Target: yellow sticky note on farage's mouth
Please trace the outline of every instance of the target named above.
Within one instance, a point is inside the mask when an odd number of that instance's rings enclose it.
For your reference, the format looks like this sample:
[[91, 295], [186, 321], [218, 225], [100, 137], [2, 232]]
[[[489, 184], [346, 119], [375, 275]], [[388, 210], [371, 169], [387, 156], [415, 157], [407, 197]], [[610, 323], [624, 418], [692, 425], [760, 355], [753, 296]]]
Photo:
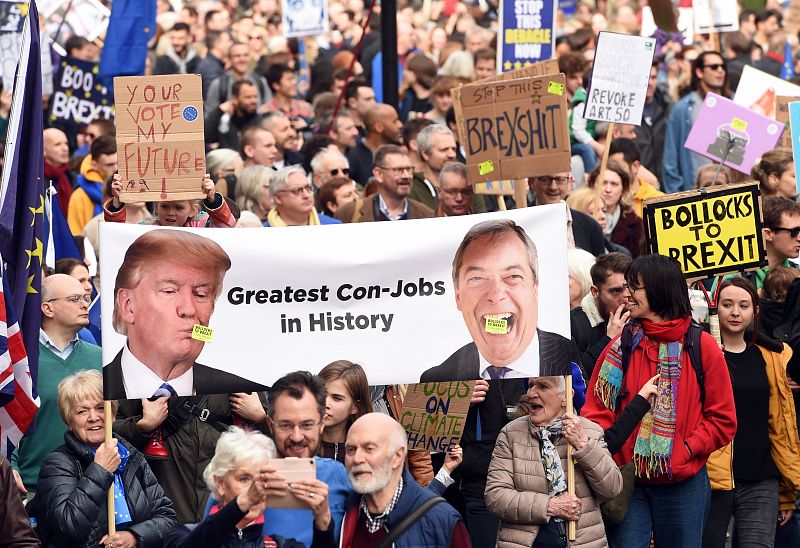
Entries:
[[192, 339], [199, 340], [203, 342], [212, 342], [213, 337], [214, 333], [214, 329], [207, 326], [204, 326], [196, 323], [193, 327], [191, 337]]
[[489, 333], [496, 334], [505, 334], [507, 331], [508, 319], [496, 319], [487, 317], [485, 320], [485, 331]]
[[494, 170], [493, 162], [491, 160], [487, 160], [478, 164], [479, 175], [485, 175], [493, 172]]

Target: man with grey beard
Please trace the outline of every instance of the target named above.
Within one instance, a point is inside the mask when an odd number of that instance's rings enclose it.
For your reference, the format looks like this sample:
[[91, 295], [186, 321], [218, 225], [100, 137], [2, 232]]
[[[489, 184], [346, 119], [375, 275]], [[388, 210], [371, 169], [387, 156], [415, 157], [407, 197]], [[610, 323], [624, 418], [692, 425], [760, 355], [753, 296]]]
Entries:
[[472, 546], [466, 529], [457, 511], [431, 491], [420, 486], [404, 466], [407, 441], [405, 429], [390, 416], [380, 413], [369, 413], [356, 420], [348, 431], [345, 462], [351, 486], [355, 492], [348, 501], [348, 509], [342, 527], [341, 545], [353, 548], [368, 548], [376, 546], [415, 510], [423, 509], [418, 518], [394, 540], [394, 546], [400, 548], [417, 546], [467, 548]]

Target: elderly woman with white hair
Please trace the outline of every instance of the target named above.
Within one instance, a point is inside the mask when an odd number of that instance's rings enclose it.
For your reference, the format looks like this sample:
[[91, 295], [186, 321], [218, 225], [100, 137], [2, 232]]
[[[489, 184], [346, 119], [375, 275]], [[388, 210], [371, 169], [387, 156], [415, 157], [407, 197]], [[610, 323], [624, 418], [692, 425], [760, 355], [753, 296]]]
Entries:
[[[203, 476], [214, 499], [221, 502], [211, 507], [209, 514], [201, 523], [194, 525], [178, 525], [165, 535], [163, 547], [168, 548], [262, 548], [266, 546], [277, 548], [304, 548], [304, 544], [300, 541], [265, 534], [263, 514], [267, 501], [267, 488], [262, 476], [270, 460], [277, 457], [277, 451], [273, 441], [257, 431], [249, 431], [233, 426], [219, 437], [214, 456], [204, 471]], [[327, 531], [314, 531], [312, 548], [334, 548], [335, 544], [332, 527]]]
[[244, 163], [239, 153], [235, 150], [223, 148], [210, 151], [206, 156], [206, 168], [215, 184], [217, 191], [224, 196], [231, 198], [235, 198], [236, 194], [237, 180], [238, 174], [242, 170]]
[[[35, 503], [40, 534], [44, 546], [61, 547], [95, 547], [99, 545], [111, 548], [158, 547], [162, 545], [162, 535], [176, 524], [176, 512], [147, 463], [143, 454], [122, 438], [114, 437], [110, 443], [105, 442], [105, 430], [102, 374], [97, 370], [78, 372], [65, 378], [58, 386], [58, 405], [62, 418], [69, 428], [64, 437], [65, 443], [45, 458], [40, 473]], [[108, 536], [107, 510], [108, 491], [113, 485], [116, 533]]]
[[586, 295], [590, 292], [592, 284], [591, 273], [590, 271], [595, 262], [595, 258], [591, 253], [579, 248], [570, 248], [567, 253], [568, 257], [568, 268], [569, 288], [570, 310], [573, 310], [581, 306], [581, 302]]
[[262, 223], [267, 220], [267, 215], [271, 208], [271, 200], [269, 192], [270, 177], [276, 172], [269, 167], [261, 165], [254, 165], [243, 169], [239, 177], [235, 202], [240, 208], [242, 212], [249, 211], [256, 215]]
[[[536, 548], [567, 547], [566, 522], [577, 521], [577, 537], [569, 546], [606, 547], [607, 543], [605, 530], [599, 507], [599, 500], [608, 500], [618, 495], [622, 488], [622, 476], [603, 440], [603, 429], [586, 419], [566, 412], [566, 386], [564, 377], [540, 377], [529, 379], [528, 400], [530, 413], [507, 424], [498, 436], [489, 467], [484, 500], [489, 511], [502, 520], [497, 539], [497, 548]], [[567, 445], [572, 445], [575, 464], [575, 495], [567, 494]]]

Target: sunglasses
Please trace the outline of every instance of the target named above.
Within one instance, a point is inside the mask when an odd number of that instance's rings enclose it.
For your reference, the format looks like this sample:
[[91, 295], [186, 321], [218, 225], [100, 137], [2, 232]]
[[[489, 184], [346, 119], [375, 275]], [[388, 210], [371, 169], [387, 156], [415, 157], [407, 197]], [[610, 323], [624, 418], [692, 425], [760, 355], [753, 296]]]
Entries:
[[331, 169], [329, 172], [331, 176], [337, 176], [341, 173], [342, 176], [348, 176], [350, 172], [349, 168], [334, 168], [336, 169]]
[[709, 65], [704, 65], [703, 68], [706, 68], [711, 70], [714, 71], [721, 69], [726, 71], [727, 70], [725, 65], [723, 64], [707, 64]]
[[777, 232], [781, 231], [785, 231], [789, 233], [791, 238], [797, 238], [800, 233], [800, 226], [791, 228], [776, 226], [778, 227], [771, 227], [771, 230]]

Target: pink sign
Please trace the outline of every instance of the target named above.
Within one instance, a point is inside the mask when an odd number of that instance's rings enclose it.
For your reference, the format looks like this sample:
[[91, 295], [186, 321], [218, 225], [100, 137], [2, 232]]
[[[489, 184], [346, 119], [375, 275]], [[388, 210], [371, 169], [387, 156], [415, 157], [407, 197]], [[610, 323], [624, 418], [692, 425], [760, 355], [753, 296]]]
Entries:
[[783, 125], [768, 117], [758, 114], [719, 95], [708, 93], [696, 120], [685, 143], [686, 148], [717, 162], [724, 160], [725, 165], [742, 173], [750, 174], [752, 166], [763, 153], [776, 147], [784, 129]]

